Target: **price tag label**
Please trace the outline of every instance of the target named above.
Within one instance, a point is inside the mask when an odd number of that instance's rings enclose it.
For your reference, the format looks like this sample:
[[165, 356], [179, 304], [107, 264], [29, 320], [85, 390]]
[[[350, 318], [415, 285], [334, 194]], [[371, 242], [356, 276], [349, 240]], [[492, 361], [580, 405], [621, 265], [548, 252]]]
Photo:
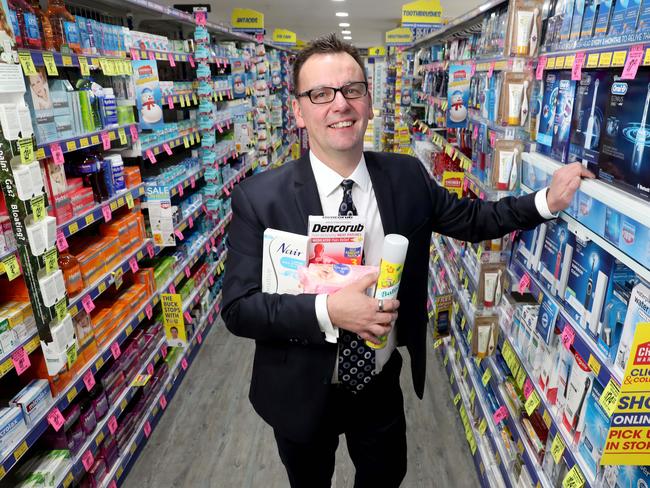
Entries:
[[487, 74], [488, 78], [491, 78], [493, 75], [494, 70], [495, 66], [495, 61], [491, 62], [488, 69], [488, 73]]
[[137, 141], [139, 137], [137, 125], [131, 125], [129, 128], [132, 140], [135, 141]]
[[152, 363], [149, 363], [147, 366], [147, 373], [151, 376], [155, 375], [154, 374], [154, 367]]
[[187, 278], [189, 278], [191, 273], [190, 274], [190, 270], [189, 266], [185, 266], [185, 267], [184, 271]]
[[152, 307], [149, 303], [145, 308], [145, 313], [148, 319], [151, 319], [152, 317]]
[[174, 233], [179, 240], [183, 241], [184, 239], [183, 233], [178, 229], [177, 228], [174, 232]]
[[25, 76], [36, 75], [37, 71], [34, 63], [30, 53], [28, 52], [19, 52], [18, 54], [20, 63], [22, 67]]
[[186, 322], [191, 324], [193, 321], [191, 316], [189, 312], [190, 311], [185, 311], [183, 314]]
[[64, 163], [64, 158], [63, 151], [59, 143], [54, 143], [49, 145], [51, 155], [55, 164], [58, 165], [63, 165]]
[[94, 376], [92, 370], [88, 370], [84, 375], [83, 377], [83, 381], [88, 391], [90, 391], [95, 385], [96, 384]]
[[585, 478], [577, 464], [567, 473], [567, 474], [562, 483], [562, 488], [582, 488], [585, 484]]
[[126, 145], [128, 141], [127, 138], [124, 128], [119, 128], [118, 130], [118, 134], [121, 146], [122, 145]]
[[150, 243], [148, 243], [146, 247], [147, 247], [147, 251], [150, 258], [153, 258], [155, 254], [154, 246]]
[[591, 53], [587, 56], [586, 67], [589, 68], [596, 68], [598, 65], [599, 57], [599, 53]]
[[526, 272], [521, 278], [519, 282], [518, 289], [518, 290], [520, 294], [524, 294], [528, 289], [531, 281], [530, 277]]
[[568, 324], [566, 324], [562, 332], [561, 339], [562, 343], [566, 349], [570, 351], [572, 345], [573, 345], [575, 338], [575, 332], [572, 327]]
[[115, 342], [110, 347], [112, 355], [113, 355], [114, 359], [118, 359], [120, 357], [121, 353], [121, 351], [119, 343]]
[[509, 413], [506, 406], [505, 405], [500, 407], [494, 412], [493, 416], [493, 420], [495, 424], [499, 424], [500, 422], [508, 417]]
[[526, 413], [530, 416], [532, 415], [540, 404], [540, 399], [539, 395], [535, 392], [533, 391], [528, 398], [525, 403], [525, 407]]
[[82, 300], [82, 305], [85, 311], [89, 314], [95, 309], [95, 306], [92, 299], [90, 295], [85, 295]]
[[59, 409], [55, 407], [48, 413], [47, 418], [48, 422], [53, 428], [57, 433], [65, 422], [65, 420]]
[[34, 198], [30, 201], [33, 217], [35, 222], [38, 222], [44, 219], [46, 215], [45, 204], [45, 195], [40, 195]]
[[482, 376], [482, 382], [484, 386], [487, 386], [491, 378], [492, 374], [490, 369], [488, 367]]
[[125, 196], [126, 201], [128, 209], [132, 209], [134, 206], [134, 201], [133, 196], [129, 191]]
[[149, 159], [152, 164], [156, 164], [157, 162], [157, 160], [152, 150], [151, 149], [147, 149], [145, 153], [147, 158]]
[[617, 406], [618, 400], [620, 394], [620, 390], [617, 384], [616, 384], [611, 378], [600, 397], [599, 402], [609, 417], [611, 417]]
[[610, 67], [612, 60], [613, 53], [611, 52], [604, 52], [600, 54], [600, 56], [598, 66], [599, 67]]
[[581, 81], [581, 73], [582, 69], [585, 59], [586, 53], [583, 51], [577, 52], [573, 61], [572, 68], [572, 80], [577, 81]]
[[188, 364], [186, 358], [183, 358], [181, 361], [181, 366], [183, 370], [187, 370], [188, 366]]
[[484, 435], [487, 429], [487, 422], [485, 418], [483, 418], [480, 423], [478, 429], [480, 434], [483, 435]]
[[615, 51], [613, 54], [612, 58], [611, 67], [621, 67], [625, 65], [626, 60], [627, 56], [627, 52], [625, 51]]
[[172, 282], [169, 286], [169, 293], [174, 294], [176, 294], [176, 291], [175, 286]]
[[549, 69], [553, 69], [555, 68], [556, 58], [552, 57], [547, 59], [547, 63], [546, 68]]
[[161, 353], [164, 360], [167, 356], [167, 346], [165, 345], [163, 345], [161, 349]]
[[150, 424], [148, 420], [144, 425], [144, 429], [143, 430], [146, 437], [148, 439], [151, 434], [152, 429]]
[[565, 61], [565, 57], [563, 56], [558, 56], [555, 61], [555, 68], [558, 69], [564, 68]]
[[112, 218], [112, 213], [111, 209], [109, 205], [105, 205], [103, 206], [102, 207], [102, 212], [105, 222], [109, 222]]
[[3, 259], [2, 262], [6, 274], [9, 281], [11, 281], [21, 275], [20, 267], [17, 259], [15, 255], [11, 253], [11, 255]]
[[173, 153], [171, 148], [168, 143], [164, 143], [163, 146], [163, 148], [168, 155], [172, 155]]
[[60, 300], [60, 301], [56, 303], [54, 307], [55, 309], [55, 313], [58, 322], [62, 321], [66, 316], [68, 314], [66, 297], [65, 299], [65, 297]]
[[111, 148], [110, 136], [108, 132], [102, 132], [100, 135], [102, 141], [103, 149], [106, 150], [110, 150]]
[[177, 191], [179, 195], [179, 196], [183, 197], [184, 195], [184, 188], [182, 184], [178, 184], [177, 187]]
[[27, 164], [31, 163], [34, 159], [34, 148], [32, 138], [22, 138], [24, 139], [19, 139], [17, 143], [20, 155], [20, 159], [22, 164]]
[[88, 62], [86, 58], [79, 55], [78, 60], [79, 62], [80, 70], [82, 77], [85, 77], [90, 76], [90, 72]]
[[167, 97], [167, 99], [168, 105], [170, 109], [174, 109], [175, 108], [173, 99], [173, 95], [172, 97], [171, 95]]
[[190, 181], [191, 188], [195, 188], [196, 184], [195, 176], [191, 176]]
[[199, 333], [197, 335], [197, 340], [198, 344], [202, 344], [202, 335], [203, 334]]
[[165, 396], [163, 393], [160, 398], [159, 403], [162, 409], [165, 410], [167, 405], [167, 401]]
[[637, 71], [642, 62], [644, 51], [644, 47], [642, 44], [638, 44], [631, 47], [629, 51], [621, 77], [622, 80], [633, 79], [636, 77]]
[[598, 376], [600, 372], [601, 366], [600, 362], [591, 354], [589, 356], [588, 364], [591, 369], [595, 374], [597, 376]]
[[529, 378], [526, 378], [523, 389], [524, 396], [527, 400], [534, 391], [534, 387], [532, 383]]
[[123, 282], [123, 268], [119, 268], [113, 272], [113, 279], [115, 284], [115, 288], [118, 289], [122, 286]]
[[45, 264], [46, 274], [50, 274], [58, 269], [58, 253], [54, 247], [44, 253], [44, 260]]
[[194, 224], [192, 216], [189, 216], [188, 221], [189, 228], [192, 229]]
[[94, 464], [94, 457], [92, 451], [88, 450], [82, 455], [82, 463], [86, 471], [90, 470]]
[[168, 53], [167, 55], [170, 66], [175, 67], [176, 65], [174, 57], [172, 53]]
[[559, 464], [565, 449], [565, 446], [558, 432], [553, 439], [551, 447], [551, 453], [556, 465]]
[[22, 375], [31, 365], [29, 357], [26, 351], [23, 347], [17, 348], [12, 355], [12, 361], [15, 369], [18, 375]]
[[536, 69], [536, 80], [540, 80], [540, 82], [543, 78], [543, 73], [547, 63], [547, 57], [545, 56], [540, 56], [538, 60], [538, 63]]
[[210, 286], [214, 285], [214, 279], [212, 275], [211, 274], [208, 278], [208, 279]]
[[48, 52], [43, 52], [42, 54], [43, 62], [45, 66], [48, 76], [58, 76], [58, 71], [54, 57], [52, 53]]
[[114, 415], [112, 416], [111, 416], [108, 422], [108, 428], [111, 435], [114, 435], [117, 430], [118, 424], [116, 417]]
[[184, 148], [189, 148], [190, 146], [190, 140], [189, 142], [188, 136], [183, 136], [183, 140]]
[[135, 257], [131, 257], [129, 260], [129, 264], [130, 268], [133, 273], [137, 273], [139, 269], [138, 263], [136, 258]]

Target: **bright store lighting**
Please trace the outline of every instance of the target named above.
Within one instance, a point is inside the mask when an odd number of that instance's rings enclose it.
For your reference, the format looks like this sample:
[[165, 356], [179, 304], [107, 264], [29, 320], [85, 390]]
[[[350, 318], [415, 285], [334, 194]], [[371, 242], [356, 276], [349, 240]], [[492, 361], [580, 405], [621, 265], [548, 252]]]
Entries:
[[349, 14], [346, 12], [336, 12], [335, 16], [336, 15], [338, 17], [348, 17]]
[[344, 35], [350, 35], [351, 33], [351, 31], [349, 30], [343, 30], [340, 32]]
[[343, 27], [345, 28], [350, 27], [350, 24], [345, 22], [344, 22], [337, 24], [340, 26], [338, 27]]
[[352, 40], [352, 37], [350, 36], [344, 36], [343, 39], [346, 40]]

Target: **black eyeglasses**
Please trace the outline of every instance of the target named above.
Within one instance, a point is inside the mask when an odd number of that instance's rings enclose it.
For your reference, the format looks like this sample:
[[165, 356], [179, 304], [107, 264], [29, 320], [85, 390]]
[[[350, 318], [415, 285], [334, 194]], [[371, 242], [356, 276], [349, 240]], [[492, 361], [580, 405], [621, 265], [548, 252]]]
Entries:
[[350, 82], [338, 88], [332, 87], [320, 87], [297, 94], [298, 97], [303, 97], [308, 96], [311, 102], [315, 104], [323, 104], [332, 102], [335, 98], [337, 92], [341, 92], [344, 98], [349, 99], [357, 99], [365, 96], [368, 92], [368, 86], [367, 82], [363, 81], [361, 82]]

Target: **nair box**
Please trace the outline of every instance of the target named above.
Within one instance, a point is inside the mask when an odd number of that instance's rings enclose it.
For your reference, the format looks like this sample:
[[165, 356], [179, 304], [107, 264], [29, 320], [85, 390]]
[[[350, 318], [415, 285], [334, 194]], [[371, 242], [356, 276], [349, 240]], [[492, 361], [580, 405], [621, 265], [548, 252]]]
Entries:
[[309, 236], [310, 240], [309, 251], [309, 264], [339, 264], [362, 265], [365, 219], [358, 216], [309, 216]]
[[268, 228], [265, 230], [263, 240], [262, 289], [263, 293], [294, 294], [302, 293], [298, 272], [299, 268], [307, 266], [309, 237]]

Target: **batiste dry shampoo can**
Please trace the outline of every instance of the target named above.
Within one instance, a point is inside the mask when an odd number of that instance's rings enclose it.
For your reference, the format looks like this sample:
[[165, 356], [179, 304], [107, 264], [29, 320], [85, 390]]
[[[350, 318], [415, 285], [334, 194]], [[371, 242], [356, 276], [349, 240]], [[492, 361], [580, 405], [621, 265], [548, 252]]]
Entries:
[[[385, 236], [384, 240], [378, 280], [376, 286], [374, 296], [377, 299], [393, 299], [397, 296], [401, 279], [409, 242], [404, 236], [396, 234], [390, 234]], [[386, 345], [388, 336], [379, 337], [381, 344], [375, 344], [367, 340], [365, 344], [374, 349], [382, 349]]]

